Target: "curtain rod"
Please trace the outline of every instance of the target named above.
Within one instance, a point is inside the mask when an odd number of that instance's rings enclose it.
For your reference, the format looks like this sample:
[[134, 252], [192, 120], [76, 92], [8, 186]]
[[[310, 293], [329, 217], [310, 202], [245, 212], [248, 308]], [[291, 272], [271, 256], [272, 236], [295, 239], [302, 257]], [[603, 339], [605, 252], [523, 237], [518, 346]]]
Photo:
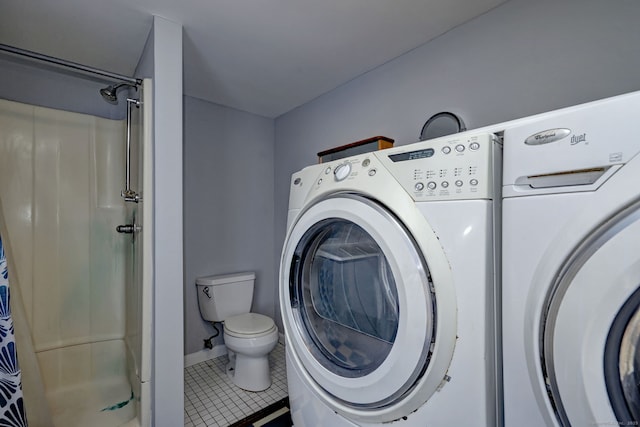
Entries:
[[3, 51], [18, 55], [25, 56], [34, 59], [73, 69], [106, 77], [110, 79], [126, 82], [137, 86], [142, 84], [142, 80], [103, 70], [64, 60], [57, 58], [34, 52], [18, 48], [3, 44], [0, 44], [0, 51]]

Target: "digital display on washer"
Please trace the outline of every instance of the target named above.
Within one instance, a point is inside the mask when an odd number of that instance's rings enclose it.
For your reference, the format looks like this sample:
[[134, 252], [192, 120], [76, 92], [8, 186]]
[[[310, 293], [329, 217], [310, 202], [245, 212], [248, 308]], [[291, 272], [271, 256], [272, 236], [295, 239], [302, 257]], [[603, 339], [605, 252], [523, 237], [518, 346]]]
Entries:
[[419, 159], [432, 157], [434, 154], [434, 149], [430, 148], [408, 152], [397, 154], [387, 156], [394, 162]]

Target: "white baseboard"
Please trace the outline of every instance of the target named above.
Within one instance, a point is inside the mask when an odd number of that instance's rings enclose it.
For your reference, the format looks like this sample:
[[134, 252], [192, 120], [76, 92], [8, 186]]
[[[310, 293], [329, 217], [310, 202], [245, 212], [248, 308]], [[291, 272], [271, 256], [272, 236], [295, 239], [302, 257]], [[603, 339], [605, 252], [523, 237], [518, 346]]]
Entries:
[[185, 368], [205, 361], [219, 357], [228, 353], [225, 345], [217, 345], [212, 350], [204, 349], [197, 352], [185, 355], [184, 360], [184, 366]]

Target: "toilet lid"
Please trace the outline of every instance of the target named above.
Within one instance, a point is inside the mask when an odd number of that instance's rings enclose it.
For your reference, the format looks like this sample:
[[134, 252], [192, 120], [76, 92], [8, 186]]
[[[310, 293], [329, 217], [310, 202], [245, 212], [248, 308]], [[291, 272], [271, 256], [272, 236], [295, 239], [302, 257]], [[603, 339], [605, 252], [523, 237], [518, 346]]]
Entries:
[[226, 331], [236, 335], [251, 335], [262, 334], [266, 332], [269, 332], [275, 328], [275, 323], [270, 317], [255, 313], [249, 313], [230, 317], [225, 320], [224, 327]]

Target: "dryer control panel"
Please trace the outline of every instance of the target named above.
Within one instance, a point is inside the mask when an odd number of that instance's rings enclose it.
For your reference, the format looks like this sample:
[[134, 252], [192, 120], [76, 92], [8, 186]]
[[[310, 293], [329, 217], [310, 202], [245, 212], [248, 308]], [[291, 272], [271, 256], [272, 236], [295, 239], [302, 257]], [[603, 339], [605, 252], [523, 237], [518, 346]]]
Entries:
[[494, 134], [466, 132], [376, 152], [376, 156], [410, 195], [417, 201], [471, 199], [493, 199], [496, 186], [500, 182], [493, 169], [500, 167], [501, 146], [498, 139]]

